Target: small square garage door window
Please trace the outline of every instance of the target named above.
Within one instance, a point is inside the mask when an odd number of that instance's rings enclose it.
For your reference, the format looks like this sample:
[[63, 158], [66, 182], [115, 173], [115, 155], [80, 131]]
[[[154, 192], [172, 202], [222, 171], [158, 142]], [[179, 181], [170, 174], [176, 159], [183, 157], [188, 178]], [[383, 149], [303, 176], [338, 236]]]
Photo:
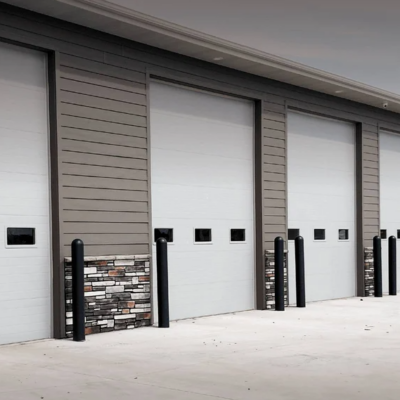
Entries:
[[171, 228], [158, 228], [154, 229], [154, 241], [157, 242], [157, 240], [161, 238], [165, 238], [166, 239], [168, 243], [173, 243], [173, 229]]
[[317, 241], [324, 241], [326, 239], [325, 230], [326, 229], [314, 229], [314, 240]]
[[340, 241], [345, 241], [349, 240], [349, 230], [347, 229], [339, 229], [338, 237]]
[[212, 241], [212, 236], [211, 229], [198, 228], [196, 229], [195, 230], [195, 243], [211, 243]]
[[288, 229], [288, 240], [293, 241], [298, 237], [300, 236], [300, 229], [290, 228], [292, 229]]
[[231, 241], [232, 243], [236, 243], [245, 242], [246, 238], [245, 235], [245, 229], [231, 229]]

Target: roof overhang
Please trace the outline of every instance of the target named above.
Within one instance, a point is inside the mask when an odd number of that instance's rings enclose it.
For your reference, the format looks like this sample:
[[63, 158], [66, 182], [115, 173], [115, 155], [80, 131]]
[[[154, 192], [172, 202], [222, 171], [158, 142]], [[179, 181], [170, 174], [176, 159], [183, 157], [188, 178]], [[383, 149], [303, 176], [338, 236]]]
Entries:
[[400, 96], [396, 94], [349, 79], [263, 52], [180, 26], [115, 4], [105, 0], [1, 0], [8, 3], [115, 35], [191, 57], [271, 79], [283, 82], [376, 107], [382, 108], [384, 103], [388, 103], [388, 110], [400, 113]]

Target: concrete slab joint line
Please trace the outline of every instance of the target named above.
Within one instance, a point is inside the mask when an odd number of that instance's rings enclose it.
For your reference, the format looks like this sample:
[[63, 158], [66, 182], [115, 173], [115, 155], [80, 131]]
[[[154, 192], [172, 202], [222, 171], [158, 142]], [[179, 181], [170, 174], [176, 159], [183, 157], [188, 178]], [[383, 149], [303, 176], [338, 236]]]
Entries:
[[[266, 298], [265, 298], [267, 310], [275, 310], [275, 254], [274, 250], [265, 250], [265, 278]], [[285, 305], [288, 306], [288, 272], [287, 265], [288, 253], [285, 249], [284, 260], [284, 291]]]
[[[117, 330], [131, 329], [151, 325], [150, 288], [150, 273], [149, 268], [150, 256], [142, 255], [138, 256], [121, 256], [85, 257], [84, 271], [85, 287], [85, 326], [87, 335], [95, 333], [107, 332]], [[66, 337], [72, 337], [73, 329], [72, 294], [72, 269], [71, 258], [67, 257], [65, 261], [65, 303]]]
[[365, 296], [368, 297], [374, 296], [374, 267], [373, 252], [373, 248], [371, 247], [365, 247], [364, 250], [364, 278], [365, 292]]

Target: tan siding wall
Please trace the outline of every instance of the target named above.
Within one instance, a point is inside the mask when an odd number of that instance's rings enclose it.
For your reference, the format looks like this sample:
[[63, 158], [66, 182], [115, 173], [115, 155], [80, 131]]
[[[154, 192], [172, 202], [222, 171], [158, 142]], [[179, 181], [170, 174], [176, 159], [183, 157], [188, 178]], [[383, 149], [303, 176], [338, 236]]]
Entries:
[[148, 124], [146, 73], [153, 73], [181, 82], [231, 94], [262, 100], [262, 179], [256, 183], [262, 186], [262, 217], [265, 249], [271, 249], [273, 240], [278, 235], [286, 237], [287, 206], [286, 201], [286, 107], [360, 123], [363, 127], [362, 146], [363, 213], [364, 217], [362, 237], [365, 245], [370, 245], [372, 236], [379, 230], [379, 170], [377, 128], [378, 124], [388, 129], [400, 131], [400, 116], [391, 113], [231, 70], [147, 47], [81, 27], [0, 4], [0, 37], [59, 52], [58, 108], [60, 129], [61, 221], [63, 256], [68, 254], [70, 240], [79, 234], [88, 243], [87, 254], [105, 254], [148, 253], [150, 228], [147, 162], [148, 158], [147, 128]]
[[379, 190], [379, 144], [378, 125], [363, 124], [362, 129], [363, 183], [363, 240], [364, 246], [370, 246], [374, 236], [379, 234], [380, 223], [379, 206], [379, 201], [380, 197]]
[[262, 132], [263, 138], [263, 200], [264, 240], [265, 249], [273, 249], [275, 237], [282, 236], [286, 241], [287, 223], [286, 180], [286, 108], [282, 98], [280, 103], [263, 101], [263, 128]]
[[147, 155], [147, 120], [146, 77], [144, 73], [127, 71], [121, 68], [64, 54], [60, 54], [60, 90], [59, 95], [61, 118], [61, 128], [60, 135], [62, 152], [61, 177], [62, 195], [64, 199], [64, 232], [62, 242], [65, 254], [69, 254], [70, 243], [78, 235], [84, 241], [87, 254], [96, 255], [129, 253], [136, 254], [149, 252], [149, 221]]

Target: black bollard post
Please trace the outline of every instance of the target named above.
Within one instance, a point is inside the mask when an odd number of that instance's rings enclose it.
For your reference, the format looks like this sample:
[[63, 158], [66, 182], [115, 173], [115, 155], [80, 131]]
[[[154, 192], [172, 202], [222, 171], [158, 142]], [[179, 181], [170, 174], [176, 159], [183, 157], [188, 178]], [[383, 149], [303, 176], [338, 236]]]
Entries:
[[300, 236], [295, 239], [295, 252], [296, 274], [296, 299], [297, 307], [302, 308], [306, 307], [305, 284], [305, 277], [304, 254], [304, 238]]
[[396, 246], [397, 248], [396, 237], [392, 235], [389, 239], [389, 295], [393, 295], [393, 296], [397, 295], [397, 270], [396, 272], [397, 266], [397, 251]]
[[72, 298], [73, 310], [73, 341], [85, 341], [85, 308], [84, 285], [84, 244], [81, 239], [76, 239], [71, 243], [72, 257], [72, 292], [73, 300]]
[[284, 241], [282, 237], [277, 237], [275, 240], [275, 247], [274, 251], [275, 259], [275, 311], [285, 311], [284, 296]]
[[375, 236], [373, 240], [373, 244], [374, 266], [374, 293], [375, 297], [382, 297], [382, 268], [381, 245], [381, 239], [379, 236]]
[[167, 240], [164, 238], [159, 238], [156, 243], [157, 265], [157, 282], [158, 304], [158, 324], [159, 328], [169, 328], [170, 324], [169, 317], [169, 304], [168, 281], [168, 253], [167, 255], [168, 247]]

